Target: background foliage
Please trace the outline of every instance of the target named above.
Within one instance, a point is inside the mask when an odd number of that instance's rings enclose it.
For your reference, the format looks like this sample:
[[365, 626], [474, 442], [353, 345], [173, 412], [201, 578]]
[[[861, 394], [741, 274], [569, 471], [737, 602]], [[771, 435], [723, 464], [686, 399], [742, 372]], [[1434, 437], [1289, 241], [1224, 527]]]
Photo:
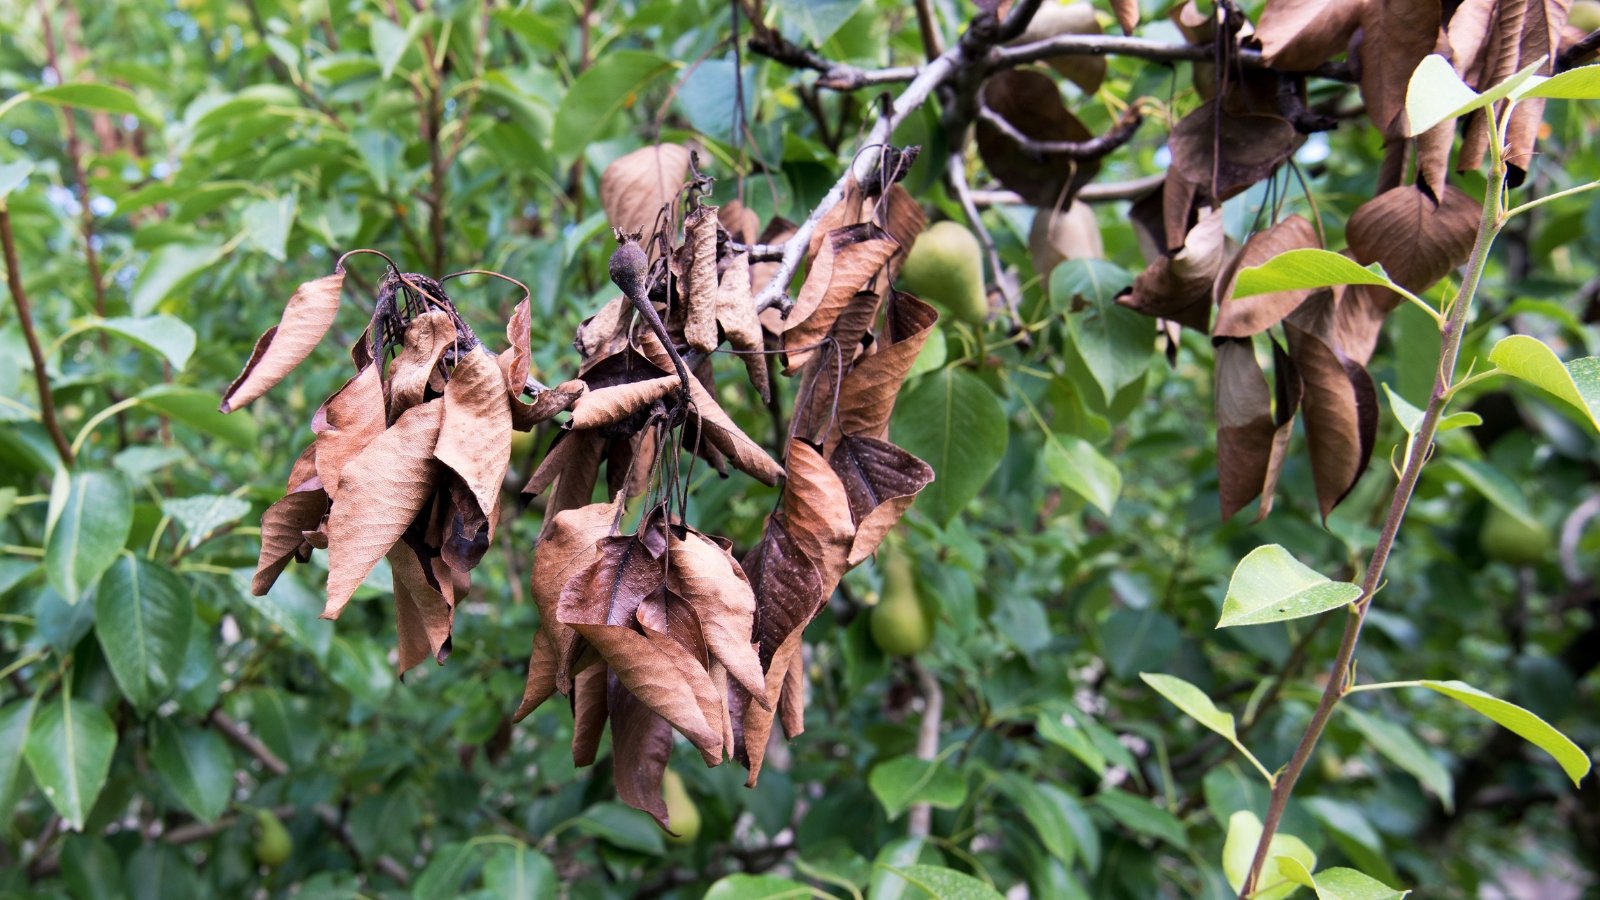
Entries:
[[[345, 378], [338, 354], [320, 352], [283, 389], [224, 419], [215, 399], [290, 292], [352, 246], [377, 246], [430, 274], [483, 265], [524, 279], [533, 291], [535, 373], [551, 384], [572, 366], [572, 329], [613, 294], [604, 270], [611, 243], [595, 191], [606, 163], [652, 139], [698, 142], [718, 194], [797, 222], [834, 180], [873, 113], [871, 94], [818, 91], [790, 68], [732, 47], [726, 3], [442, 2], [421, 13], [376, 2], [4, 4], [1, 77], [7, 93], [64, 83], [6, 111], [0, 179], [62, 422], [78, 459], [69, 471], [39, 420], [28, 353], [12, 306], [0, 315], [0, 886], [19, 895], [406, 894], [697, 896], [724, 874], [777, 871], [838, 895], [918, 896], [891, 868], [937, 864], [1040, 896], [1226, 896], [1221, 839], [1234, 812], [1265, 807], [1265, 790], [1228, 747], [1181, 716], [1137, 677], [1151, 668], [1189, 679], [1230, 710], [1269, 767], [1289, 757], [1317, 696], [1301, 685], [1338, 639], [1316, 619], [1213, 633], [1231, 570], [1252, 547], [1277, 542], [1319, 571], [1345, 579], [1362, 563], [1391, 484], [1382, 461], [1405, 436], [1386, 403], [1372, 471], [1323, 525], [1305, 454], [1290, 457], [1271, 519], [1221, 521], [1217, 504], [1209, 342], [1186, 331], [1171, 366], [1109, 300], [1143, 264], [1123, 201], [1095, 206], [1107, 260], [1037, 272], [1026, 245], [1033, 208], [998, 204], [984, 213], [1003, 258], [1020, 273], [1031, 338], [947, 320], [901, 399], [894, 435], [939, 470], [902, 533], [922, 601], [939, 609], [937, 640], [915, 663], [887, 658], [871, 642], [864, 613], [883, 585], [873, 562], [855, 571], [811, 633], [809, 728], [748, 792], [737, 769], [706, 770], [682, 746], [674, 760], [705, 820], [694, 844], [669, 845], [648, 818], [613, 801], [606, 768], [572, 769], [569, 714], [555, 702], [511, 728], [536, 615], [525, 585], [539, 509], [510, 521], [457, 622], [450, 665], [391, 676], [392, 617], [380, 571], [336, 627], [317, 620], [320, 568], [290, 569], [266, 598], [249, 596], [259, 511], [276, 496], [316, 402]], [[1580, 422], [1542, 397], [1498, 384], [1473, 397], [1484, 426], [1443, 436], [1448, 464], [1429, 467], [1360, 659], [1371, 678], [1463, 678], [1536, 711], [1587, 748], [1600, 743], [1594, 708], [1600, 652], [1595, 529], [1577, 528], [1562, 559], [1551, 536], [1593, 495], [1600, 450]], [[1592, 884], [1600, 851], [1600, 802], [1535, 751], [1445, 698], [1407, 694], [1361, 697], [1342, 710], [1284, 825], [1319, 855], [1436, 896], [1467, 896], [1538, 872]], [[1600, 349], [1600, 206], [1576, 198], [1518, 220], [1492, 264], [1464, 359], [1511, 331], [1534, 333], [1577, 356]], [[1263, 205], [1340, 225], [1370, 192], [1381, 143], [1360, 124], [1315, 136], [1299, 153], [1317, 209], [1285, 172], [1226, 204], [1226, 230], [1243, 240]], [[909, 4], [782, 0], [766, 11], [782, 34], [865, 69], [922, 57]], [[1067, 102], [1095, 134], [1108, 129], [1129, 97], [1155, 96], [1158, 122], [1101, 165], [1101, 182], [1160, 171], [1168, 124], [1197, 105], [1189, 68], [1112, 56], [1103, 88]], [[1593, 106], [1553, 105], [1528, 190], [1535, 196], [1600, 176]], [[1433, 381], [1432, 325], [1408, 306], [1392, 315], [1371, 369], [1392, 396], [1420, 407]], [[774, 495], [748, 479], [700, 475], [691, 498], [691, 520], [748, 547]], [[896, 136], [925, 150], [905, 184], [938, 216], [962, 219], [938, 172], [944, 150], [931, 105]], [[1501, 513], [1536, 521], [1547, 535], [1526, 558], [1499, 562], [1480, 543], [1485, 519]], [[516, 294], [487, 283], [457, 295], [468, 321], [492, 335]], [[939, 765], [914, 758], [926, 677], [943, 688]], [[294, 854], [279, 867], [257, 863], [262, 810], [287, 826]], [[920, 800], [935, 807], [930, 838], [907, 838], [905, 808]], [[952, 36], [974, 9], [940, 1], [932, 6]], [[736, 84], [742, 86], [750, 136], [732, 140]], [[731, 404], [755, 435], [765, 412], [746, 397]], [[516, 489], [548, 439], [516, 451]], [[333, 331], [347, 345], [365, 314], [345, 311]], [[1136, 349], [1097, 364], [1108, 339]], [[1180, 39], [1159, 20], [1140, 34]]]

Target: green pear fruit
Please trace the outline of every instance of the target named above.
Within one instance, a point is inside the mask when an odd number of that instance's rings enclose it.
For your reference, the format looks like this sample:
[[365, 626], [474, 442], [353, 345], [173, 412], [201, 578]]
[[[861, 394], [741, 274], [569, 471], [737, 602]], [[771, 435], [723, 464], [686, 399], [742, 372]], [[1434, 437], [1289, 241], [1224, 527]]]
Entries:
[[666, 837], [668, 842], [680, 845], [692, 844], [700, 833], [702, 822], [699, 810], [678, 773], [669, 769], [664, 772], [662, 783], [663, 797], [668, 811], [668, 826], [671, 832]]
[[254, 855], [260, 865], [270, 868], [276, 868], [288, 860], [292, 854], [293, 844], [290, 834], [280, 820], [270, 811], [264, 809], [256, 811], [257, 832], [254, 848]]
[[1600, 28], [1600, 0], [1577, 0], [1572, 4], [1567, 20], [1568, 24], [1580, 31], [1587, 33]]
[[982, 275], [982, 250], [976, 238], [968, 229], [956, 222], [945, 220], [930, 226], [916, 240], [904, 263], [899, 279], [901, 289], [938, 306], [960, 319], [981, 326], [988, 314], [988, 302]]
[[1547, 559], [1552, 546], [1551, 535], [1542, 524], [1517, 517], [1491, 504], [1479, 534], [1480, 549], [1490, 559], [1516, 565], [1533, 565]]
[[887, 544], [878, 552], [884, 569], [884, 587], [882, 599], [871, 611], [869, 625], [873, 640], [883, 652], [895, 656], [913, 656], [927, 648], [934, 635], [934, 623], [917, 596], [911, 561], [904, 553]]

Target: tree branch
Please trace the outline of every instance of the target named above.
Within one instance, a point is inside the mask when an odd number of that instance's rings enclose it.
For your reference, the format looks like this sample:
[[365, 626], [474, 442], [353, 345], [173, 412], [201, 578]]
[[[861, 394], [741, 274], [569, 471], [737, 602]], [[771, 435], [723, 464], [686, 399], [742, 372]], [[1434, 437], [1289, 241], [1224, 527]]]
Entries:
[[1103, 158], [1130, 140], [1142, 123], [1143, 117], [1136, 106], [1129, 106], [1118, 123], [1103, 134], [1081, 141], [1045, 141], [1032, 139], [1005, 118], [991, 109], [980, 100], [978, 104], [978, 118], [994, 126], [1020, 147], [1025, 152], [1039, 158], [1047, 156], [1064, 156], [1074, 160], [1090, 160]]
[[41, 423], [50, 437], [64, 465], [71, 467], [74, 459], [70, 444], [61, 428], [57, 416], [45, 358], [34, 324], [31, 306], [23, 286], [9, 209], [0, 200], [0, 242], [3, 246], [7, 283], [15, 305], [34, 369], [34, 375], [39, 398]]
[[[1074, 200], [1089, 203], [1103, 203], [1137, 199], [1161, 187], [1166, 178], [1165, 173], [1158, 173], [1120, 182], [1092, 183], [1085, 186], [1074, 196]], [[990, 190], [978, 189], [972, 191], [973, 200], [979, 207], [1006, 205], [1029, 205], [1019, 194], [1006, 190]]]
[[1563, 72], [1576, 67], [1600, 51], [1600, 29], [1596, 29], [1563, 52], [1558, 56], [1555, 67], [1556, 72]]
[[[1066, 34], [1039, 41], [1008, 47], [997, 47], [990, 51], [987, 61], [992, 69], [1012, 68], [1029, 63], [1065, 56], [1125, 56], [1159, 62], [1208, 61], [1213, 60], [1216, 50], [1213, 44], [1170, 43], [1141, 38], [1116, 35], [1088, 35]], [[1348, 65], [1330, 61], [1301, 74], [1350, 83], [1355, 79]], [[1246, 69], [1272, 69], [1259, 50], [1237, 47], [1231, 59]]]
[[[924, 707], [919, 728], [915, 754], [918, 759], [930, 762], [937, 760], [939, 745], [939, 736], [943, 710], [943, 694], [936, 677], [913, 657], [909, 663], [917, 678], [924, 701]], [[908, 815], [908, 836], [913, 837], [926, 837], [930, 834], [931, 822], [931, 807], [926, 803], [918, 803], [911, 806]]]

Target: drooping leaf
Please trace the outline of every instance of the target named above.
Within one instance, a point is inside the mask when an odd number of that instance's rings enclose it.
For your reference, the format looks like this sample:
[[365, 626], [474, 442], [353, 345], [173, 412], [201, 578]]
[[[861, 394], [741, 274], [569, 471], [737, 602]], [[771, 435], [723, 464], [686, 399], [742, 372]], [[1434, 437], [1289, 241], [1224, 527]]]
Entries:
[[913, 805], [923, 803], [942, 809], [957, 809], [966, 801], [968, 785], [959, 772], [942, 760], [924, 760], [911, 756], [901, 756], [875, 765], [868, 776], [868, 785], [883, 807], [892, 822]]
[[717, 324], [718, 301], [717, 252], [716, 248], [719, 225], [716, 207], [700, 207], [687, 214], [684, 221], [685, 241], [682, 253], [688, 257], [681, 289], [685, 311], [684, 338], [691, 348], [708, 353], [714, 351], [719, 344]]
[[1186, 715], [1203, 726], [1232, 741], [1237, 739], [1233, 716], [1218, 709], [1207, 695], [1197, 687], [1177, 677], [1158, 673], [1141, 672], [1139, 676], [1142, 680]]
[[512, 431], [511, 410], [502, 391], [503, 377], [496, 358], [480, 346], [464, 355], [453, 368], [443, 396], [444, 409], [434, 450], [435, 458], [459, 476], [477, 504], [480, 515], [487, 520], [491, 537], [495, 526], [494, 513], [510, 460]]
[[1180, 850], [1188, 849], [1189, 843], [1182, 823], [1168, 810], [1143, 797], [1121, 790], [1112, 789], [1099, 792], [1093, 798], [1095, 804], [1107, 813], [1116, 821], [1133, 832], [1156, 838]]
[[175, 726], [170, 719], [161, 719], [153, 723], [154, 737], [151, 750], [151, 760], [163, 781], [189, 812], [202, 822], [213, 823], [227, 807], [233, 788], [234, 765], [228, 746], [219, 733], [208, 729]]
[[120, 556], [107, 572], [95, 597], [96, 634], [110, 669], [125, 698], [141, 713], [148, 713], [174, 690], [195, 620], [195, 612], [189, 590], [179, 575], [160, 564], [128, 555]]
[[1283, 856], [1276, 859], [1280, 874], [1290, 881], [1313, 890], [1319, 900], [1402, 900], [1410, 891], [1397, 891], [1379, 881], [1350, 868], [1340, 867], [1325, 869], [1313, 875], [1304, 863], [1290, 856]]
[[1351, 36], [1360, 23], [1362, 3], [1357, 0], [1268, 0], [1255, 26], [1255, 35], [1261, 43], [1263, 57], [1275, 68], [1288, 71], [1304, 71], [1313, 69], [1345, 50]]
[[1371, 748], [1417, 779], [1420, 784], [1439, 799], [1446, 812], [1453, 810], [1453, 780], [1449, 771], [1413, 736], [1401, 725], [1369, 714], [1348, 704], [1343, 704], [1342, 708], [1346, 717], [1363, 737]]
[[1304, 387], [1303, 412], [1319, 506], [1324, 519], [1351, 490], [1367, 468], [1376, 439], [1377, 417], [1376, 387], [1365, 368], [1341, 352], [1333, 333], [1333, 307], [1331, 295], [1320, 292], [1307, 300], [1284, 321], [1290, 352]]
[[[74, 604], [95, 584], [113, 563], [126, 542], [133, 524], [133, 499], [127, 483], [119, 474], [87, 470], [70, 473], [60, 470], [52, 495], [52, 518], [45, 541], [44, 567], [49, 582], [67, 603]], [[57, 510], [54, 497], [58, 494], [63, 498]]]
[[847, 560], [850, 567], [858, 564], [873, 554], [886, 535], [910, 507], [918, 495], [934, 478], [933, 468], [906, 451], [885, 441], [847, 435], [838, 443], [829, 460], [845, 491], [855, 528]]
[[1398, 0], [1394, 2], [1363, 5], [1360, 24], [1365, 36], [1361, 45], [1360, 90], [1371, 121], [1388, 138], [1403, 137], [1403, 113], [1410, 79], [1419, 64], [1435, 49], [1441, 24], [1440, 0]]
[[1548, 753], [1557, 761], [1574, 784], [1581, 787], [1581, 781], [1591, 768], [1589, 755], [1564, 735], [1535, 714], [1521, 707], [1490, 695], [1460, 681], [1445, 681], [1423, 680], [1422, 686], [1456, 700], [1492, 720]]
[[668, 535], [668, 551], [671, 564], [668, 574], [668, 587], [688, 603], [698, 615], [710, 655], [725, 666], [730, 676], [754, 696], [761, 697], [765, 683], [759, 660], [751, 645], [751, 636], [754, 632], [755, 596], [745, 574], [727, 550], [692, 529], [681, 538], [674, 534]]
[[1379, 264], [1360, 265], [1345, 255], [1315, 248], [1286, 250], [1257, 265], [1242, 267], [1235, 282], [1230, 303], [1246, 297], [1350, 284], [1389, 285], [1390, 280]]
[[604, 427], [624, 420], [680, 388], [682, 383], [678, 376], [673, 374], [610, 386], [588, 391], [576, 399], [571, 408], [570, 427], [576, 430]]
[[226, 413], [242, 407], [274, 386], [313, 351], [330, 327], [337, 312], [345, 273], [337, 272], [299, 286], [289, 300], [279, 324], [269, 329], [258, 341], [241, 375], [224, 391], [220, 412]]
[[[1047, 208], [1064, 207], [1082, 186], [1093, 179], [1100, 167], [1098, 159], [1074, 159], [1065, 154], [1037, 153], [1030, 147], [1020, 146], [1011, 134], [985, 117], [976, 122], [976, 144], [986, 166], [1005, 187], [1020, 193], [1029, 205]], [[1060, 91], [1054, 79], [1035, 71], [1008, 68], [985, 79], [979, 93], [979, 103], [1028, 140], [1036, 142], [1083, 142], [1094, 136], [1062, 103]]]
[[[1319, 241], [1315, 230], [1309, 221], [1297, 214], [1287, 217], [1265, 230], [1252, 235], [1230, 265], [1232, 273], [1224, 280], [1228, 282], [1212, 331], [1214, 337], [1249, 337], [1277, 324], [1303, 301], [1318, 284], [1243, 296], [1237, 290], [1237, 273], [1280, 259], [1288, 251], [1318, 248]], [[1255, 269], [1255, 277], [1261, 277], [1261, 270]]]
[[[457, 344], [457, 330], [449, 314], [443, 310], [430, 310], [412, 319], [406, 326], [400, 352], [388, 369], [384, 384], [386, 407], [386, 424], [392, 424], [404, 411], [424, 401], [429, 381], [435, 380], [440, 362], [445, 352]], [[383, 369], [376, 369], [381, 378]]]
[[1189, 184], [1197, 186], [1221, 201], [1230, 198], [1269, 176], [1290, 156], [1303, 140], [1289, 121], [1277, 115], [1258, 113], [1240, 114], [1223, 105], [1219, 114], [1219, 100], [1211, 100], [1188, 114], [1174, 126], [1168, 145], [1172, 154], [1171, 174]]
[[[1280, 829], [1269, 842], [1267, 857], [1252, 897], [1258, 900], [1282, 900], [1297, 890], [1297, 885], [1286, 878], [1279, 869], [1278, 860], [1291, 859], [1310, 869], [1315, 867], [1316, 855], [1301, 839]], [[1240, 810], [1230, 817], [1223, 849], [1222, 866], [1229, 885], [1237, 892], [1242, 888], [1264, 830], [1259, 818], [1252, 811]]]
[[1363, 264], [1378, 263], [1393, 281], [1414, 292], [1424, 291], [1467, 260], [1473, 245], [1480, 218], [1481, 205], [1464, 192], [1451, 186], [1437, 202], [1412, 185], [1392, 189], [1365, 203], [1352, 214], [1347, 227], [1347, 239], [1355, 262]]
[[117, 742], [117, 731], [109, 716], [95, 704], [72, 697], [70, 691], [61, 691], [57, 700], [43, 704], [35, 711], [24, 752], [31, 774], [54, 809], [61, 815], [64, 827], [81, 832], [89, 812], [104, 786]]
[[386, 555], [393, 575], [397, 638], [396, 674], [402, 674], [427, 659], [432, 658], [442, 664], [449, 653], [454, 610], [452, 600], [441, 590], [446, 585], [430, 581], [422, 560], [413, 548], [402, 542], [391, 548]]
[[1490, 362], [1506, 373], [1535, 386], [1573, 406], [1600, 431], [1600, 357], [1587, 357], [1564, 364], [1547, 345], [1529, 335], [1512, 335], [1498, 341], [1489, 355]]
[[329, 510], [329, 498], [317, 480], [312, 488], [289, 493], [267, 509], [261, 521], [261, 545], [256, 572], [251, 583], [251, 594], [263, 597], [269, 590], [292, 558], [309, 556], [310, 545], [304, 537], [305, 532], [317, 530]]
[[1263, 492], [1272, 459], [1277, 431], [1272, 412], [1272, 399], [1251, 343], [1246, 338], [1219, 341], [1215, 355], [1215, 401], [1217, 436], [1217, 467], [1222, 517], [1228, 519]]
[[892, 442], [931, 465], [937, 478], [919, 496], [920, 507], [937, 522], [948, 523], [977, 495], [999, 464], [1008, 440], [1008, 429], [1003, 408], [994, 393], [975, 376], [952, 367], [928, 376], [898, 403], [892, 429]]
[[899, 246], [889, 234], [874, 223], [861, 223], [829, 232], [812, 263], [797, 295], [783, 335], [788, 371], [792, 371], [803, 365], [815, 351], [812, 347], [831, 331], [840, 315], [860, 291], [865, 290]]
[[1362, 593], [1359, 585], [1331, 580], [1302, 563], [1280, 545], [1270, 544], [1256, 548], [1246, 555], [1233, 572], [1223, 606], [1218, 628], [1263, 624], [1314, 615], [1354, 603]]
[[1120, 304], [1148, 316], [1168, 319], [1203, 332], [1208, 332], [1214, 291], [1225, 256], [1225, 241], [1221, 207], [1201, 218], [1187, 234], [1181, 249], [1173, 255], [1160, 257], [1151, 263], [1134, 280], [1131, 290], [1117, 298]]
[[673, 742], [671, 725], [647, 704], [625, 688], [620, 679], [608, 679], [607, 706], [612, 727], [613, 771], [618, 798], [628, 805], [651, 814], [662, 828], [671, 830], [668, 809], [662, 795], [662, 783]]
[[932, 306], [908, 294], [896, 291], [890, 295], [885, 328], [874, 353], [860, 360], [846, 375], [839, 387], [838, 410], [838, 429], [843, 434], [882, 440], [887, 436], [892, 413], [902, 384], [934, 329], [940, 315]]

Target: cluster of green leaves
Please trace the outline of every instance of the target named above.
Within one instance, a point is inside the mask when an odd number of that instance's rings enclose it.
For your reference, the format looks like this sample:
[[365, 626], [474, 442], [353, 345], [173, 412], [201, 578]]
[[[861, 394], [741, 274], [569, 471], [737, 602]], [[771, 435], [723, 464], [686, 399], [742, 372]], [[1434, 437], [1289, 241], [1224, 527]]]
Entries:
[[[0, 176], [58, 407], [78, 458], [68, 467], [45, 432], [13, 307], [0, 315], [0, 892], [27, 895], [209, 896], [247, 893], [553, 896], [631, 896], [989, 896], [1019, 884], [1048, 897], [1230, 896], [1266, 805], [1264, 782], [1228, 743], [1246, 745], [1269, 773], [1291, 754], [1317, 697], [1279, 680], [1331, 655], [1336, 636], [1321, 624], [1352, 599], [1347, 579], [1373, 541], [1389, 486], [1375, 471], [1322, 527], [1304, 458], [1286, 465], [1278, 509], [1261, 525], [1217, 516], [1209, 344], [1183, 334], [1173, 367], [1154, 353], [1149, 322], [1113, 302], [1143, 262], [1122, 206], [1097, 208], [1107, 256], [1035, 272], [1027, 250], [1030, 208], [985, 211], [1003, 259], [1023, 273], [1026, 335], [943, 322], [902, 395], [891, 436], [938, 472], [914, 508], [905, 542], [939, 635], [917, 663], [943, 686], [944, 733], [936, 762], [917, 758], [918, 675], [873, 646], [864, 607], [883, 586], [869, 563], [811, 630], [809, 730], [752, 790], [680, 749], [673, 759], [704, 819], [693, 844], [670, 844], [647, 818], [612, 801], [607, 769], [573, 770], [571, 713], [552, 705], [511, 729], [535, 615], [524, 585], [538, 514], [516, 517], [457, 618], [452, 661], [396, 682], [386, 655], [394, 626], [381, 566], [336, 628], [317, 619], [322, 562], [288, 571], [266, 597], [249, 596], [256, 515], [279, 493], [313, 407], [347, 372], [335, 353], [308, 361], [300, 385], [225, 419], [214, 412], [218, 392], [292, 289], [356, 245], [385, 247], [419, 272], [483, 264], [525, 279], [534, 294], [536, 371], [554, 377], [569, 371], [572, 327], [610, 297], [596, 179], [609, 161], [655, 137], [698, 141], [721, 200], [798, 220], [836, 178], [870, 103], [807, 89], [789, 68], [730, 49], [726, 3], [638, 0], [579, 15], [572, 3], [457, 0], [391, 20], [387, 3], [115, 1], [85, 6], [79, 31], [57, 21], [65, 78], [50, 77], [37, 16], [3, 25], [4, 132]], [[1482, 424], [1445, 433], [1422, 487], [1360, 658], [1367, 679], [1415, 679], [1430, 691], [1378, 692], [1347, 700], [1285, 818], [1281, 871], [1266, 883], [1341, 897], [1357, 869], [1387, 885], [1453, 885], [1466, 895], [1513, 872], [1575, 868], [1600, 856], [1592, 789], [1570, 802], [1562, 768], [1494, 737], [1511, 701], [1593, 748], [1595, 598], [1559, 566], [1549, 535], [1596, 480], [1593, 375], [1558, 362], [1600, 349], [1593, 313], [1572, 300], [1600, 274], [1600, 207], [1577, 199], [1532, 210], [1506, 237], [1523, 255], [1494, 259], [1463, 356], [1523, 378], [1473, 382], [1459, 404]], [[916, 59], [922, 51], [904, 3], [770, 3], [773, 24], [832, 58], [865, 67]], [[1224, 215], [1237, 240], [1266, 205], [1342, 223], [1380, 164], [1369, 131], [1331, 133], [1307, 177], [1315, 210], [1287, 172], [1229, 202]], [[1373, 367], [1392, 402], [1378, 445], [1402, 454], [1433, 383], [1436, 323], [1415, 303], [1395, 312]], [[1600, 178], [1593, 109], [1553, 104], [1532, 197]], [[691, 519], [748, 547], [773, 496], [749, 482], [706, 474], [692, 484]], [[1101, 95], [1166, 97], [1172, 119], [1199, 104], [1187, 72], [1116, 57]], [[935, 163], [947, 155], [931, 105], [896, 136], [925, 148], [906, 185], [939, 216], [963, 218]], [[1497, 513], [1544, 531], [1546, 552], [1517, 566], [1486, 555], [1479, 531]], [[82, 137], [101, 286], [90, 278], [63, 117]], [[1103, 166], [1103, 181], [1154, 172], [1163, 137], [1152, 128]], [[295, 852], [274, 869], [256, 858], [261, 812], [285, 821]], [[474, 325], [501, 319], [514, 299], [487, 292], [460, 303]], [[1086, 96], [1073, 109], [1096, 134], [1116, 119], [1112, 105]], [[1578, 575], [1593, 580], [1600, 528], [1577, 536]], [[750, 140], [731, 139], [738, 65]], [[736, 396], [726, 405], [758, 435], [766, 413]], [[933, 808], [930, 837], [905, 834], [915, 804]], [[545, 437], [514, 463], [525, 479]], [[949, 23], [973, 10], [935, 1]], [[348, 344], [361, 313], [334, 325]]]

